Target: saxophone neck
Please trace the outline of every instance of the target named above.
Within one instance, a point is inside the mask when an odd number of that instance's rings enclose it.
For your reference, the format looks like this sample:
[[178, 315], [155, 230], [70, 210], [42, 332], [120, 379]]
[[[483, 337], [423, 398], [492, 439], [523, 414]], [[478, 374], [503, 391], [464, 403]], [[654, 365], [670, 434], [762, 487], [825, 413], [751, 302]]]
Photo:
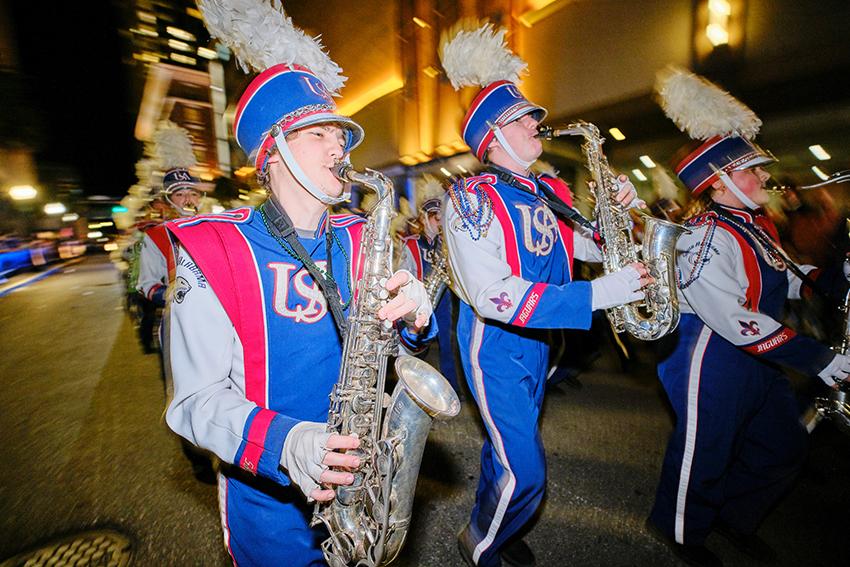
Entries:
[[356, 170], [351, 163], [342, 161], [337, 164], [334, 172], [337, 178], [344, 182], [351, 182], [360, 184], [368, 187], [377, 193], [378, 201], [378, 206], [382, 205], [385, 198], [393, 193], [393, 184], [384, 174], [378, 171], [367, 169], [363, 172]]
[[600, 138], [598, 128], [593, 124], [582, 121], [578, 121], [566, 125], [557, 127], [549, 126], [539, 126], [537, 137], [548, 140], [558, 137], [569, 136], [582, 136], [586, 138], [597, 138], [604, 142], [604, 138]]

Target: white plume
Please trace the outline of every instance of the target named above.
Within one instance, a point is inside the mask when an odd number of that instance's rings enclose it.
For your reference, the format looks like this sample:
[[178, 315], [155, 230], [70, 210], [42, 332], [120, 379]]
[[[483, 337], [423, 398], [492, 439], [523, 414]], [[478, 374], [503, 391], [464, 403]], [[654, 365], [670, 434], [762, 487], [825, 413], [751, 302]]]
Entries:
[[162, 169], [166, 171], [173, 168], [179, 167], [188, 169], [195, 166], [197, 162], [194, 153], [190, 136], [187, 130], [169, 121], [163, 121], [154, 135], [154, 144], [155, 154]]
[[298, 64], [309, 68], [324, 84], [335, 97], [347, 78], [341, 75], [342, 70], [325, 52], [319, 36], [312, 38], [296, 27], [285, 13], [279, 0], [198, 0], [198, 5], [211, 36], [217, 39], [234, 52], [243, 71], [253, 70], [261, 72], [277, 64]]
[[736, 132], [747, 139], [753, 139], [758, 133], [762, 122], [749, 108], [724, 90], [702, 77], [680, 68], [672, 66], [658, 73], [655, 89], [659, 99], [659, 103], [667, 116], [693, 139], [705, 140], [718, 135], [728, 135]]
[[138, 185], [150, 187], [154, 171], [158, 166], [155, 160], [149, 157], [146, 157], [136, 162], [135, 169]]
[[485, 86], [499, 80], [507, 80], [518, 84], [521, 75], [525, 72], [527, 64], [507, 47], [505, 36], [507, 31], [503, 28], [496, 30], [490, 22], [473, 29], [470, 21], [462, 21], [442, 34], [439, 54], [442, 64], [451, 83], [455, 90], [468, 86]]
[[412, 216], [408, 199], [404, 197], [400, 197], [398, 214], [394, 216], [390, 224], [390, 230], [397, 247], [396, 251], [400, 258], [402, 252], [402, 248], [399, 243], [399, 237], [403, 234], [407, 233]]
[[446, 193], [445, 188], [438, 178], [429, 174], [425, 174], [415, 181], [416, 201], [416, 214], [421, 213], [421, 207], [426, 202], [433, 199], [438, 199], [442, 200]]
[[531, 166], [531, 172], [538, 174], [543, 174], [548, 175], [553, 177], [557, 177], [559, 173], [557, 169], [550, 163], [543, 160], [537, 159]]
[[370, 191], [362, 194], [361, 199], [359, 203], [359, 209], [365, 213], [370, 213], [377, 203], [377, 198], [376, 193]]
[[680, 189], [673, 178], [664, 167], [658, 166], [651, 170], [652, 184], [659, 198], [665, 198], [673, 200], [677, 199]]

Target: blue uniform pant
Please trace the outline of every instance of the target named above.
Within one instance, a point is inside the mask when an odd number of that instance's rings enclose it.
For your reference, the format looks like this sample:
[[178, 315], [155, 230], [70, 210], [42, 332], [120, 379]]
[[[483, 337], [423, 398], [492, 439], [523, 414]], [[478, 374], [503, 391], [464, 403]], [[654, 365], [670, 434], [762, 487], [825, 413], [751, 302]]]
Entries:
[[668, 444], [654, 506], [650, 518], [655, 525], [679, 543], [701, 546], [717, 520], [743, 533], [753, 533], [765, 515], [787, 489], [799, 470], [805, 457], [808, 437], [800, 423], [798, 407], [788, 380], [778, 371], [739, 349], [709, 329], [696, 316], [685, 314], [672, 340], [677, 342], [671, 354], [659, 363], [659, 375], [676, 416], [676, 424]]
[[434, 311], [439, 330], [437, 337], [439, 348], [439, 356], [440, 372], [449, 382], [457, 393], [461, 393], [461, 389], [457, 371], [455, 364], [454, 347], [456, 340], [454, 336], [455, 327], [452, 323], [453, 313], [453, 303], [454, 297], [450, 289], [445, 289]]
[[546, 471], [544, 450], [538, 427], [548, 368], [548, 346], [545, 332], [529, 332], [477, 319], [468, 306], [462, 303], [458, 326], [458, 335], [463, 365], [470, 389], [479, 408], [487, 434], [481, 453], [481, 472], [470, 524], [471, 538], [475, 546], [471, 553], [478, 566], [497, 566], [501, 564], [498, 552], [504, 543], [527, 523], [539, 506], [545, 491]]
[[227, 467], [228, 473], [219, 475], [219, 497], [222, 523], [226, 547], [237, 567], [266, 567], [272, 565], [283, 565], [295, 567], [310, 567], [327, 566], [319, 545], [328, 535], [323, 527], [310, 528], [309, 523], [312, 513], [312, 505], [308, 505], [296, 486], [281, 486], [267, 479], [251, 476], [247, 473]]

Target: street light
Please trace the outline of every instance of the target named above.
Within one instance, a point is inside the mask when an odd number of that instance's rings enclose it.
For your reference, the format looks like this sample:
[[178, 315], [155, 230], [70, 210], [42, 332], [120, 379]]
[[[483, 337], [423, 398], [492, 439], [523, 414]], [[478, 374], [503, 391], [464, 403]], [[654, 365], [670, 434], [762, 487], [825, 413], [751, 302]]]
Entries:
[[17, 201], [34, 199], [38, 193], [34, 187], [29, 185], [20, 185], [11, 187], [8, 192], [12, 199]]
[[47, 203], [43, 209], [46, 215], [59, 215], [64, 214], [68, 211], [65, 205], [59, 202], [52, 203]]

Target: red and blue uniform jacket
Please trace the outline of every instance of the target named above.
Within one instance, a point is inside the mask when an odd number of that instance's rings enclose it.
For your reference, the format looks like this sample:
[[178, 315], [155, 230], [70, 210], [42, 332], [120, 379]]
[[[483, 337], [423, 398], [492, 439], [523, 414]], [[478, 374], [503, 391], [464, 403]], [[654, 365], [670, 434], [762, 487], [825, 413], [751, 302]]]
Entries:
[[[168, 369], [174, 387], [165, 417], [170, 427], [186, 439], [252, 474], [266, 477], [286, 486], [290, 481], [279, 465], [283, 443], [289, 430], [299, 421], [326, 422], [330, 393], [337, 380], [342, 354], [341, 339], [322, 293], [299, 259], [290, 256], [268, 232], [260, 214], [248, 207], [227, 212], [173, 221], [166, 226], [178, 244], [174, 279], [171, 286], [166, 338]], [[328, 224], [333, 232], [332, 267], [342, 300], [347, 306], [362, 268], [360, 246], [365, 220], [355, 215], [337, 215]], [[324, 218], [315, 234], [298, 237], [316, 265], [325, 269], [327, 260]], [[432, 339], [437, 329], [414, 336], [404, 328], [400, 333], [402, 344], [414, 348]]]
[[[680, 272], [680, 304], [683, 315], [694, 314], [713, 331], [742, 351], [768, 362], [784, 365], [809, 375], [815, 375], [829, 363], [834, 354], [828, 347], [809, 337], [799, 335], [791, 328], [781, 323], [786, 300], [797, 298], [809, 291], [802, 281], [753, 236], [757, 232], [769, 238], [775, 246], [780, 247], [777, 229], [766, 216], [745, 210], [716, 205], [711, 209], [687, 222], [692, 232], [681, 237], [678, 242], [678, 268]], [[800, 266], [811, 277], [817, 277], [819, 271], [813, 266]]]

